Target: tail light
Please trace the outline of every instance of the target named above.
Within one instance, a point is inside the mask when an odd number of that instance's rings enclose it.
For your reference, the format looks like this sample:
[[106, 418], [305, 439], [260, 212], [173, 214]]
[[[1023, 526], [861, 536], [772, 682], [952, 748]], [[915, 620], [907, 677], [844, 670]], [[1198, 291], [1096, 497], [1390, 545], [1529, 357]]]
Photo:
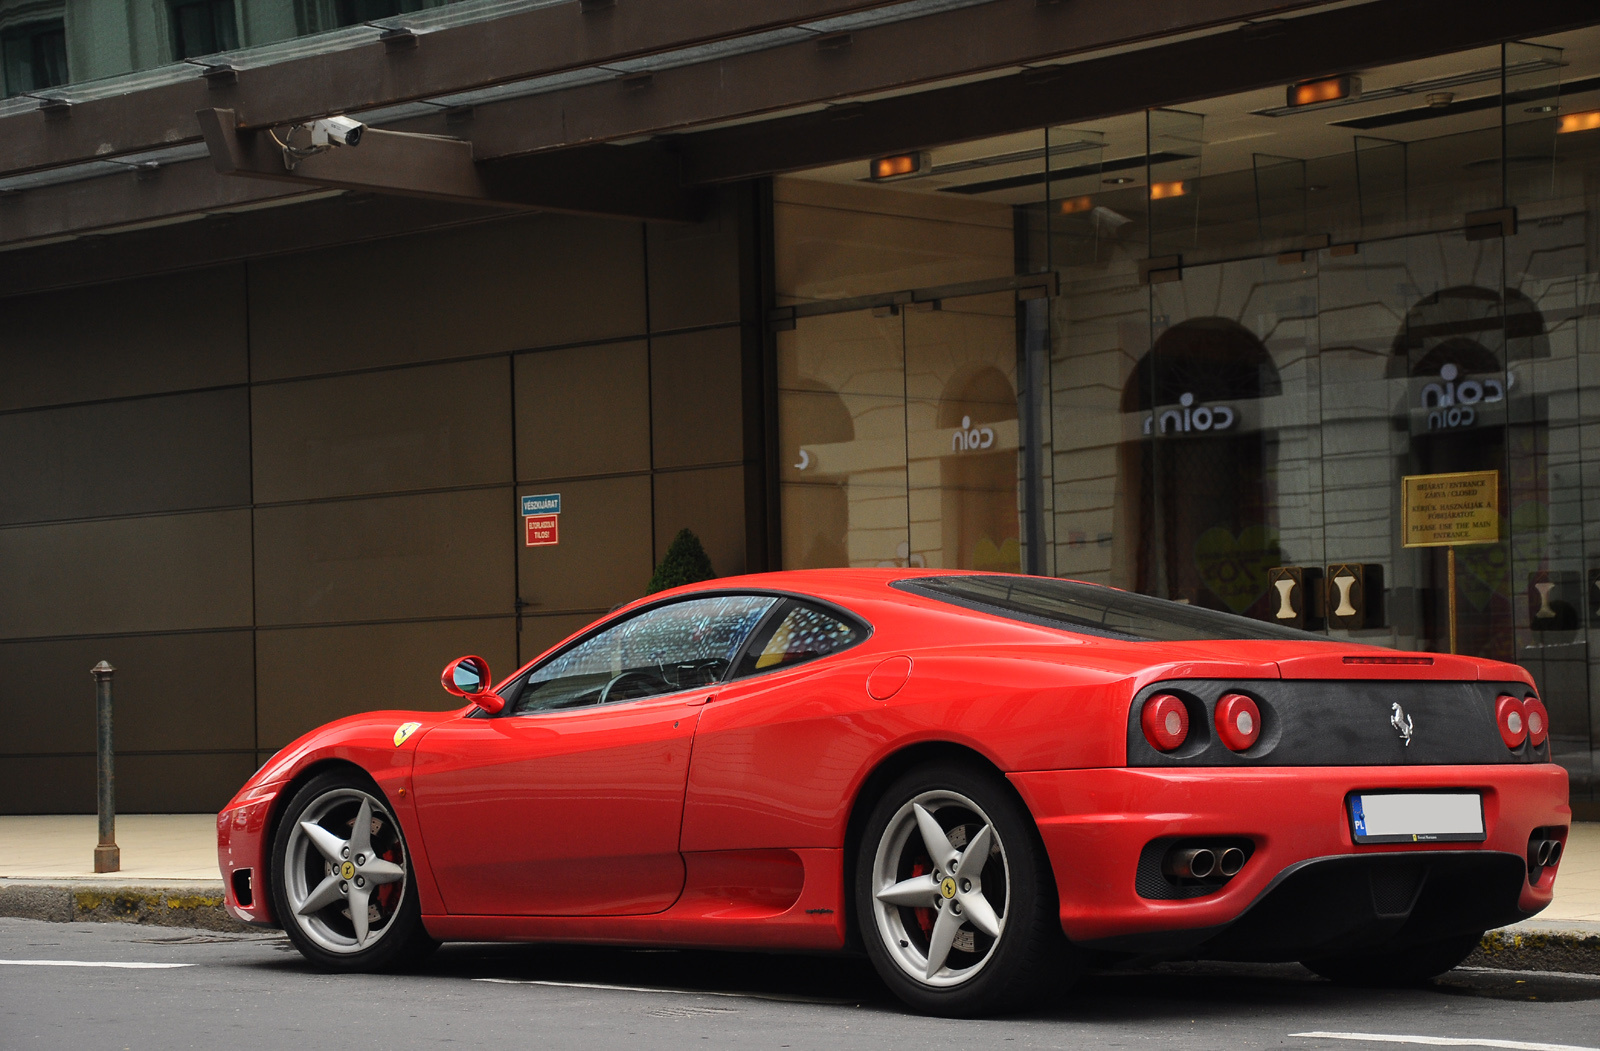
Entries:
[[1256, 743], [1261, 734], [1261, 715], [1257, 703], [1248, 696], [1237, 693], [1229, 693], [1220, 698], [1215, 709], [1215, 721], [1219, 737], [1227, 747], [1236, 752], [1246, 751]]
[[1544, 744], [1548, 736], [1549, 724], [1548, 712], [1542, 702], [1536, 696], [1523, 701], [1524, 720], [1529, 742], [1534, 748]]
[[1155, 694], [1147, 699], [1142, 709], [1140, 719], [1144, 735], [1153, 748], [1162, 752], [1169, 752], [1181, 746], [1188, 737], [1189, 717], [1187, 709], [1182, 700], [1171, 694]]
[[1528, 735], [1528, 730], [1525, 707], [1522, 700], [1508, 695], [1502, 695], [1496, 701], [1496, 719], [1498, 728], [1504, 742], [1508, 748], [1513, 749], [1520, 747]]

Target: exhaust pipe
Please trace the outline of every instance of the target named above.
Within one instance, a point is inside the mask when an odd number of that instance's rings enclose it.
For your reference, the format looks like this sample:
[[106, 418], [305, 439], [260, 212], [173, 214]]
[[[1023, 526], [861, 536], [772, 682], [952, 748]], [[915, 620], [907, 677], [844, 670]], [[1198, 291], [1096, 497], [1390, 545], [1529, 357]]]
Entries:
[[1239, 847], [1226, 847], [1218, 857], [1216, 870], [1217, 874], [1225, 878], [1231, 878], [1239, 872], [1246, 860], [1244, 852]]
[[1558, 863], [1563, 852], [1563, 844], [1559, 841], [1550, 841], [1550, 849], [1546, 866], [1553, 866]]
[[1215, 853], [1207, 848], [1187, 848], [1169, 852], [1163, 862], [1163, 871], [1169, 878], [1180, 879], [1187, 878], [1204, 879], [1209, 877], [1216, 871], [1217, 861]]
[[1534, 853], [1535, 855], [1535, 864], [1540, 867], [1547, 866], [1550, 861], [1552, 849], [1554, 843], [1550, 840], [1540, 840], [1536, 845]]

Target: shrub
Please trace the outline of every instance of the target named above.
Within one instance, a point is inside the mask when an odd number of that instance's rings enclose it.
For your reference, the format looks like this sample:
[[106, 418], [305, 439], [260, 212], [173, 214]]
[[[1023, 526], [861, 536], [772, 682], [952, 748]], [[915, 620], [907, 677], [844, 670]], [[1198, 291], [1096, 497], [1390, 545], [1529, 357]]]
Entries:
[[715, 578], [717, 575], [699, 539], [691, 530], [684, 528], [677, 534], [668, 547], [647, 588], [647, 593], [653, 593], [688, 584]]

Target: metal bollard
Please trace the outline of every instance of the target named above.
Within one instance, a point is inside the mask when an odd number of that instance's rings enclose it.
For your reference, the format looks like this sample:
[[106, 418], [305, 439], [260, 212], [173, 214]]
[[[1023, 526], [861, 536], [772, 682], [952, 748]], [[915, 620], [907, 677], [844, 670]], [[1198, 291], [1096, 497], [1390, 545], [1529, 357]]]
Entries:
[[97, 802], [99, 841], [94, 852], [94, 869], [96, 873], [120, 871], [120, 851], [115, 841], [115, 817], [112, 712], [112, 677], [116, 669], [103, 659], [90, 671], [96, 681], [97, 701]]

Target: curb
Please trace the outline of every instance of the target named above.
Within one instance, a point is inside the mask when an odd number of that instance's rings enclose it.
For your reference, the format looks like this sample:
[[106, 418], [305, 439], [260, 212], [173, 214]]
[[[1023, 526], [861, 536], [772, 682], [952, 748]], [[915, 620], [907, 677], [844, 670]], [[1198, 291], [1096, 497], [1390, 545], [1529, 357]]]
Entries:
[[119, 922], [233, 932], [255, 929], [228, 914], [223, 904], [223, 887], [221, 881], [196, 881], [186, 886], [136, 885], [83, 882], [57, 882], [0, 880], [0, 917], [66, 922]]
[[1507, 970], [1529, 970], [1589, 974], [1600, 974], [1600, 933], [1550, 928], [1505, 928], [1486, 933], [1479, 947], [1465, 963], [1471, 965]]

